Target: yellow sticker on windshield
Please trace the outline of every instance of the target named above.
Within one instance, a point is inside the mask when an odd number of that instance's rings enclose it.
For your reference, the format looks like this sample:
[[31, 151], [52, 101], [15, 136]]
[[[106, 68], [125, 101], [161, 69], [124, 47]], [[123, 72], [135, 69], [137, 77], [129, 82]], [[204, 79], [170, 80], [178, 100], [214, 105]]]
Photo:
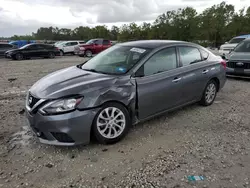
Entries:
[[130, 51], [141, 53], [143, 53], [147, 50], [139, 48], [138, 48], [133, 47], [135, 48], [130, 49]]

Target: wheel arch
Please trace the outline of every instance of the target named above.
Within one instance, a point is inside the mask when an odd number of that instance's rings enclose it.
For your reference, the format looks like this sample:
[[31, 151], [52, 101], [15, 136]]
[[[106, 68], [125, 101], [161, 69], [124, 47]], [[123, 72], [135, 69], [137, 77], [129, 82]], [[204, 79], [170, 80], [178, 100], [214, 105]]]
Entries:
[[217, 93], [219, 91], [220, 87], [220, 80], [216, 77], [211, 78], [209, 81], [214, 80], [216, 82], [217, 86]]

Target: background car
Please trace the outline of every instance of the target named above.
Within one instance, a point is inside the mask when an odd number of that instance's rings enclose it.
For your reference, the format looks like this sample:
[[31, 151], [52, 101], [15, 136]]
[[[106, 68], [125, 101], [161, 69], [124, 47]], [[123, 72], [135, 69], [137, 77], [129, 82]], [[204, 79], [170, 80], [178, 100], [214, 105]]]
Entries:
[[75, 47], [74, 52], [75, 54], [80, 56], [81, 57], [85, 56], [90, 57], [92, 57], [93, 54], [97, 54], [108, 48], [112, 45], [110, 40], [102, 39], [90, 39], [86, 44], [82, 44]]
[[48, 44], [28, 44], [18, 49], [8, 50], [10, 51], [5, 52], [5, 56], [6, 58], [10, 58], [14, 60], [19, 60], [28, 59], [32, 57], [43, 57], [54, 58], [55, 56], [60, 54], [60, 52], [58, 48]]
[[16, 49], [18, 47], [16, 46], [11, 44], [5, 43], [0, 43], [0, 56], [4, 56], [6, 51], [13, 49]]
[[67, 41], [59, 43], [58, 43], [55, 45], [58, 49], [59, 47], [60, 53], [61, 56], [65, 54], [74, 54], [74, 51], [75, 47], [81, 44], [83, 44], [86, 42], [84, 41]]
[[226, 72], [228, 76], [241, 76], [239, 77], [246, 76], [250, 76], [250, 39], [245, 39], [245, 40], [238, 44], [234, 50], [229, 54], [227, 61], [227, 67]]
[[195, 102], [199, 102], [205, 106], [211, 105], [214, 101], [217, 93], [224, 85], [226, 81], [225, 70], [226, 66], [225, 61], [221, 58], [214, 55], [206, 49], [198, 45], [192, 43], [175, 41], [156, 41], [139, 41], [117, 44], [102, 52], [86, 62], [81, 64], [60, 70], [50, 74], [36, 82], [30, 89], [27, 97], [26, 104], [27, 117], [31, 127], [42, 143], [69, 146], [89, 143], [90, 139], [92, 133], [100, 143], [108, 144], [117, 142], [123, 138], [128, 132], [131, 125], [146, 120], [163, 113]]
[[248, 38], [250, 38], [250, 35], [240, 35], [242, 36], [238, 36], [233, 38], [228, 42], [224, 43], [226, 44], [221, 45], [219, 49], [219, 53], [223, 58], [227, 58], [227, 57], [231, 50], [232, 50], [242, 41]]

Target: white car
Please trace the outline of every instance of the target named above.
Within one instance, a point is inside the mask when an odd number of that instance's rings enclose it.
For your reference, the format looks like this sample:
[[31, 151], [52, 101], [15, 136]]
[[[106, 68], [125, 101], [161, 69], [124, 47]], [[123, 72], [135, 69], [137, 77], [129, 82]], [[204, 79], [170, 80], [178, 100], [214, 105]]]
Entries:
[[69, 54], [74, 54], [74, 51], [75, 47], [81, 44], [83, 44], [86, 42], [84, 41], [64, 41], [66, 42], [62, 42], [55, 45], [60, 51], [60, 55]]
[[241, 35], [243, 36], [238, 36], [233, 38], [228, 42], [227, 42], [224, 44], [220, 46], [219, 51], [220, 56], [224, 57], [226, 58], [232, 49], [233, 50], [239, 43], [247, 38], [250, 38], [250, 35]]

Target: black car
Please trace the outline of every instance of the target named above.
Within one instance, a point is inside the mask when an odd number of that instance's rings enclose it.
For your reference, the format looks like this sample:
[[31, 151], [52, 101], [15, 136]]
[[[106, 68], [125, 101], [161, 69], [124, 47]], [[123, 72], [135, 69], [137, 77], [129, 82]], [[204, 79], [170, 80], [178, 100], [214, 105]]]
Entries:
[[250, 39], [245, 39], [245, 40], [238, 44], [232, 52], [230, 52], [230, 53], [227, 60], [227, 65], [226, 72], [228, 76], [241, 77], [250, 76]]
[[6, 51], [18, 48], [14, 45], [6, 43], [0, 43], [0, 56], [4, 56]]
[[10, 51], [5, 52], [5, 56], [6, 58], [10, 58], [14, 60], [19, 60], [28, 59], [32, 57], [44, 57], [53, 58], [57, 55], [60, 55], [60, 52], [58, 48], [48, 44], [28, 44], [18, 49], [8, 50]]

